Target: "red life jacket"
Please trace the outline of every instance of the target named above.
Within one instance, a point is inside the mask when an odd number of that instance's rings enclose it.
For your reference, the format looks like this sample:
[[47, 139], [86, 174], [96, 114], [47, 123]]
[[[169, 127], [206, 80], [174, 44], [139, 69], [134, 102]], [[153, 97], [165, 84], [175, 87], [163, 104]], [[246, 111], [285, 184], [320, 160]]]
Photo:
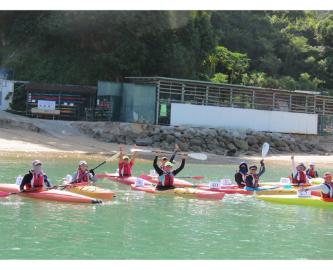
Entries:
[[119, 174], [120, 177], [127, 177], [131, 176], [131, 171], [133, 164], [131, 160], [130, 162], [125, 164], [126, 163], [122, 162], [118, 164]]
[[42, 173], [37, 175], [36, 173], [32, 172], [33, 173], [33, 177], [31, 185], [32, 188], [42, 188], [44, 185], [44, 175]]
[[174, 182], [174, 175], [171, 173], [166, 173], [168, 174], [164, 174], [160, 176], [159, 177], [159, 184], [157, 185], [167, 187], [173, 186]]
[[333, 183], [327, 184], [328, 183], [324, 183], [329, 189], [329, 193], [327, 194], [325, 194], [321, 192], [321, 197], [324, 198], [333, 198]]
[[315, 172], [317, 172], [313, 169], [308, 169], [307, 175], [308, 174], [311, 178], [315, 178], [316, 176]]
[[78, 170], [76, 176], [76, 182], [79, 183], [84, 182], [88, 183], [89, 181], [89, 172], [85, 171], [83, 172], [80, 170]]
[[297, 171], [296, 175], [294, 176], [293, 177], [291, 182], [293, 183], [291, 184], [295, 184], [306, 183], [306, 173], [303, 171]]

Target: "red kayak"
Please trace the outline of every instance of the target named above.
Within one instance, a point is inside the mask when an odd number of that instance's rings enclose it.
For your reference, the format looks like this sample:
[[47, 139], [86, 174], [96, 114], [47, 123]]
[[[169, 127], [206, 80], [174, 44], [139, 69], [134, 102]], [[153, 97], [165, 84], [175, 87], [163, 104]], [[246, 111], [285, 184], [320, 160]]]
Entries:
[[171, 189], [163, 191], [156, 190], [155, 187], [150, 186], [146, 186], [138, 187], [134, 185], [131, 185], [131, 189], [134, 190], [161, 195], [174, 195], [192, 198], [206, 200], [222, 200], [225, 194], [226, 193], [220, 192], [207, 191], [191, 188], [179, 188]]
[[[121, 177], [116, 173], [105, 173], [103, 174], [96, 174], [96, 178], [99, 179], [105, 178], [122, 184], [128, 185], [135, 184], [137, 177], [133, 176], [129, 177]], [[148, 184], [152, 184], [151, 183], [147, 181], [145, 181], [145, 184], [150, 185]]]
[[234, 187], [234, 186], [229, 187], [211, 188], [210, 189], [208, 185], [204, 185], [206, 186], [198, 186], [198, 188], [202, 190], [209, 191], [222, 192], [226, 194], [235, 194], [252, 195], [253, 193], [253, 191], [248, 191], [241, 188], [238, 188], [238, 186]]
[[[121, 177], [116, 173], [106, 173], [102, 174], [96, 174], [96, 178], [99, 179], [104, 178], [109, 179], [113, 181], [128, 185], [135, 184], [137, 177], [133, 176], [129, 177]], [[145, 175], [144, 174], [139, 176], [139, 178], [141, 178], [145, 180], [145, 184], [149, 185], [150, 184], [157, 184], [158, 182], [158, 178], [153, 176]], [[194, 187], [193, 183], [183, 180], [175, 178], [174, 181], [174, 185], [177, 187]]]
[[32, 191], [20, 192], [19, 187], [18, 185], [14, 184], [0, 184], [0, 191], [12, 193], [17, 193], [16, 195], [22, 196], [23, 197], [27, 197], [35, 199], [39, 199], [46, 200], [63, 202], [78, 203], [101, 203], [102, 201], [97, 199], [91, 198], [90, 197], [62, 190], [58, 190], [54, 189], [37, 191]]
[[0, 191], [0, 197], [6, 197], [10, 194], [8, 192], [4, 192]]

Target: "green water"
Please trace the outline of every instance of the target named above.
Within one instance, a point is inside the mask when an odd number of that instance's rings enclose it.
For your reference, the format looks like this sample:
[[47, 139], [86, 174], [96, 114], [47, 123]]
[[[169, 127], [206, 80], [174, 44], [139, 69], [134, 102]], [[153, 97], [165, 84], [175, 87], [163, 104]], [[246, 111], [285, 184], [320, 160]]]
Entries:
[[[0, 259], [333, 259], [333, 211], [328, 209], [274, 204], [256, 200], [253, 196], [228, 195], [221, 201], [203, 201], [178, 197], [154, 195], [130, 190], [129, 187], [106, 180], [100, 180], [97, 185], [115, 190], [117, 194], [115, 200], [99, 205], [76, 204], [49, 202], [24, 198], [13, 195], [6, 198], [0, 198]], [[26, 173], [32, 158], [1, 157], [0, 162], [1, 169], [0, 182], [4, 183], [15, 182], [15, 176]], [[54, 184], [68, 173], [72, 172], [78, 160], [73, 158], [59, 159], [38, 156], [44, 163], [44, 169]], [[188, 164], [181, 175], [205, 175], [215, 180], [222, 176], [231, 178], [235, 170], [235, 165], [200, 165]], [[268, 167], [263, 180], [277, 179], [288, 174], [290, 167]], [[149, 171], [151, 163], [139, 161], [134, 170], [135, 174]], [[116, 168], [116, 162], [101, 168], [100, 172], [109, 171], [113, 172]], [[92, 166], [98, 164], [100, 160], [87, 160]]]

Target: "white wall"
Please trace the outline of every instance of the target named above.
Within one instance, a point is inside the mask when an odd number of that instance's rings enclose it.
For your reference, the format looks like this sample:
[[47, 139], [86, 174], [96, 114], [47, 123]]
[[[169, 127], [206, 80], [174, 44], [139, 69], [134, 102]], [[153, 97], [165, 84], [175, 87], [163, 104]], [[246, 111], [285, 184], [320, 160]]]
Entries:
[[313, 114], [295, 113], [279, 111], [272, 111], [249, 109], [242, 109], [227, 107], [208, 106], [187, 104], [171, 103], [171, 125], [190, 125], [196, 127], [216, 127], [240, 129], [245, 129], [249, 128], [258, 131], [278, 132], [287, 133], [313, 134], [317, 134], [317, 130], [318, 114]]
[[9, 104], [11, 101], [11, 97], [9, 100], [5, 100], [6, 97], [9, 92], [13, 92], [14, 90], [14, 81], [8, 80], [0, 79], [0, 98], [1, 96], [0, 103], [0, 110], [5, 110], [9, 108]]

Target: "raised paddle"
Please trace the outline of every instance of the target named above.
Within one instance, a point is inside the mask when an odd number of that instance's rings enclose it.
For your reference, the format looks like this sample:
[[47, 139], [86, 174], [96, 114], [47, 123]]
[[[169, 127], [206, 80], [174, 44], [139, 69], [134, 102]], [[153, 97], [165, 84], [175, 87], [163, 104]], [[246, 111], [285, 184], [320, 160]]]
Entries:
[[264, 159], [267, 155], [269, 151], [270, 146], [266, 141], [262, 146], [262, 158]]
[[117, 154], [112, 155], [112, 156], [101, 163], [91, 170], [94, 170], [105, 164], [107, 162], [112, 161], [118, 158], [120, 154], [120, 152], [115, 153]]
[[[191, 152], [186, 154], [193, 159], [203, 160], [207, 160], [207, 155], [202, 153], [195, 153]], [[158, 152], [154, 150], [144, 149], [133, 148], [129, 150], [132, 152], [145, 152], [147, 153]], [[174, 152], [166, 151], [157, 151], [161, 153], [171, 154]]]

